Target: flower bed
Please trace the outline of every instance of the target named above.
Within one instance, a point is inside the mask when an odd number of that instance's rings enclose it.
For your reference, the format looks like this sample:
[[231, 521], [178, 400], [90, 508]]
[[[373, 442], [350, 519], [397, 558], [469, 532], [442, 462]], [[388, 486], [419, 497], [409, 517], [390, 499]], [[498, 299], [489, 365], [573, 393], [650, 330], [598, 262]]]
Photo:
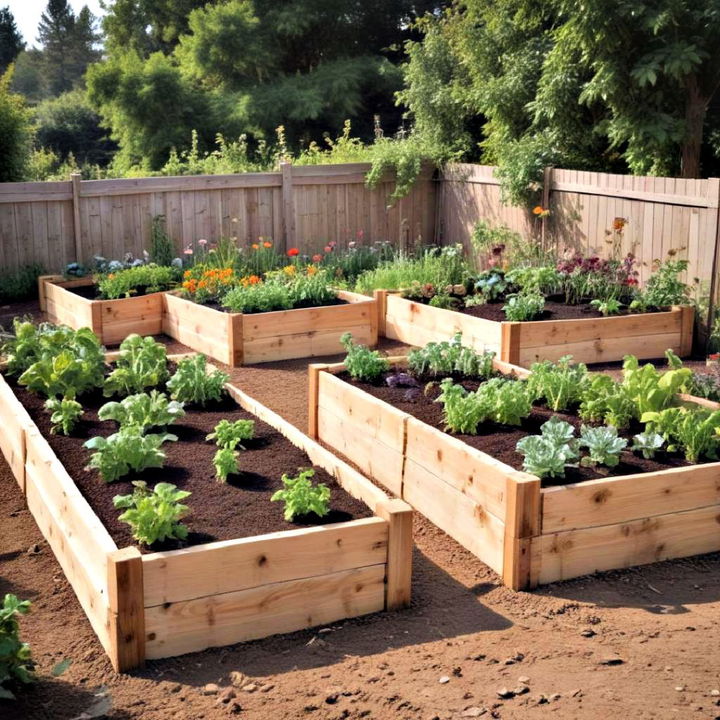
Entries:
[[[387, 403], [375, 387], [339, 378], [346, 365], [311, 365], [309, 392], [309, 434], [340, 452], [466, 547], [501, 576], [505, 584], [517, 590], [600, 571], [720, 550], [718, 527], [720, 504], [720, 463], [660, 465], [649, 471], [640, 459], [632, 471], [621, 465], [615, 471], [629, 473], [603, 476], [584, 467], [560, 485], [545, 486], [539, 478], [493, 457], [494, 447], [492, 428], [477, 439], [487, 452], [417, 417], [416, 401]], [[527, 377], [528, 371], [494, 360], [495, 371]], [[397, 367], [404, 368], [407, 358], [394, 358]], [[512, 440], [527, 435], [527, 429]]]
[[94, 281], [91, 277], [67, 280], [57, 274], [38, 278], [39, 288], [40, 310], [45, 312], [50, 322], [67, 325], [75, 329], [87, 326], [98, 336], [103, 344], [114, 345], [119, 343], [132, 333], [144, 335], [154, 335], [162, 332], [163, 312], [163, 292], [157, 292], [132, 297], [107, 300], [92, 299], [75, 291], [80, 288], [94, 288]]
[[[116, 670], [124, 671], [141, 664], [145, 658], [166, 657], [295, 630], [389, 608], [400, 608], [409, 602], [411, 558], [411, 511], [403, 501], [393, 500], [341, 460], [231, 384], [224, 388], [237, 406], [221, 406], [222, 417], [254, 419], [258, 442], [248, 442], [241, 461], [248, 466], [238, 485], [214, 483], [211, 470], [203, 476], [196, 466], [176, 467], [188, 453], [179, 446], [187, 444], [192, 455], [202, 455], [207, 423], [217, 421], [211, 412], [188, 406], [186, 416], [170, 427], [180, 435], [177, 443], [169, 443], [167, 468], [145, 475], [154, 482], [169, 479], [194, 490], [199, 510], [190, 516], [190, 534], [179, 549], [173, 539], [154, 552], [127, 545], [127, 530], [108, 501], [117, 486], [103, 484], [95, 470], [83, 472], [81, 459], [89, 460], [89, 451], [81, 446], [84, 436], [107, 437], [97, 414], [98, 397], [82, 394], [84, 415], [77, 429], [66, 437], [50, 434], [50, 419], [37, 398], [11, 379], [0, 378], [0, 414], [6, 425], [0, 446], [25, 496], [29, 508], [55, 554]], [[264, 469], [284, 456], [291, 465], [312, 466], [331, 489], [329, 524], [288, 525], [278, 504], [267, 502], [267, 513], [278, 519], [270, 520], [251, 510], [260, 500], [248, 497], [262, 490]], [[249, 509], [239, 530], [236, 517], [221, 517], [228, 507], [237, 516], [237, 503]], [[126, 481], [116, 489], [132, 489]], [[208, 498], [201, 497], [203, 480]], [[248, 481], [254, 488], [242, 490]]]
[[572, 355], [577, 361], [589, 363], [621, 360], [626, 354], [634, 354], [641, 359], [661, 357], [667, 348], [684, 358], [691, 353], [694, 321], [694, 308], [690, 306], [676, 306], [664, 311], [582, 319], [528, 321], [524, 322], [494, 321], [452, 310], [434, 307], [402, 297], [398, 292], [379, 290], [374, 292], [379, 314], [378, 326], [380, 335], [416, 346], [422, 346], [431, 341], [441, 341], [454, 332], [462, 332], [464, 341], [478, 350], [492, 350], [504, 361], [524, 367], [539, 360], [556, 360], [565, 355]]

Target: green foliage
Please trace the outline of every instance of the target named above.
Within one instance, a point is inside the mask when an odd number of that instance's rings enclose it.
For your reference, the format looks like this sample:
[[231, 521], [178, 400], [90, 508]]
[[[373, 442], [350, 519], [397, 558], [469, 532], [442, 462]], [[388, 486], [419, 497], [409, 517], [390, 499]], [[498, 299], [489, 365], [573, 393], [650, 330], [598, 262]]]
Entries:
[[462, 334], [457, 332], [450, 341], [436, 342], [429, 343], [423, 348], [411, 350], [408, 356], [408, 367], [410, 371], [419, 376], [443, 376], [452, 375], [484, 379], [488, 379], [493, 373], [493, 360], [495, 356], [494, 352], [477, 353], [473, 348], [461, 344]]
[[628, 389], [622, 384], [615, 381], [607, 375], [601, 374], [593, 374], [590, 383], [584, 388], [579, 413], [583, 420], [593, 422], [603, 422], [621, 429], [627, 428], [636, 414], [635, 403]]
[[317, 307], [334, 303], [337, 298], [337, 292], [330, 284], [329, 278], [326, 272], [321, 270], [315, 273], [304, 272], [295, 274], [289, 284], [290, 297], [293, 307]]
[[574, 428], [568, 423], [554, 417], [541, 425], [541, 436], [527, 436], [518, 441], [515, 449], [524, 456], [523, 465], [523, 470], [540, 478], [564, 477], [566, 467], [574, 465], [578, 458], [578, 442], [574, 435]]
[[531, 291], [507, 296], [507, 303], [502, 308], [508, 321], [516, 322], [529, 321], [534, 319], [541, 315], [544, 309], [545, 303], [545, 298], [540, 293]]
[[52, 397], [48, 399], [45, 404], [45, 409], [51, 413], [51, 433], [60, 433], [69, 436], [84, 412], [81, 404], [74, 400], [64, 398], [60, 399]]
[[431, 297], [428, 304], [432, 307], [435, 307], [445, 309], [453, 309], [457, 305], [457, 301], [451, 296], [447, 294], [443, 293], [439, 293]]
[[147, 388], [156, 387], [168, 378], [166, 347], [151, 337], [144, 338], [137, 334], [131, 334], [121, 343], [114, 369], [105, 380], [103, 393], [107, 397], [114, 395], [126, 396], [135, 393], [141, 393]]
[[698, 372], [694, 372], [688, 390], [691, 395], [708, 399], [715, 401], [720, 401], [720, 374], [716, 372], [710, 373]]
[[642, 414], [641, 421], [647, 424], [648, 431], [660, 434], [667, 443], [667, 451], [672, 452], [676, 451], [683, 452], [686, 460], [693, 463], [697, 462], [702, 458], [717, 459], [717, 449], [720, 444], [720, 411], [713, 411], [702, 408], [694, 409], [682, 407], [672, 407], [657, 411], [649, 411]]
[[163, 467], [166, 455], [161, 448], [166, 441], [177, 441], [177, 436], [168, 433], [143, 435], [141, 429], [136, 426], [122, 427], [118, 432], [107, 437], [96, 436], [85, 442], [84, 446], [93, 451], [88, 467], [98, 470], [103, 481], [107, 483], [120, 479], [132, 471], [139, 472], [146, 469]]
[[217, 369], [208, 372], [206, 355], [199, 354], [181, 359], [178, 363], [176, 371], [167, 383], [167, 387], [172, 399], [185, 403], [192, 403], [197, 405], [204, 406], [211, 402], [218, 402], [224, 394], [224, 386], [229, 378], [227, 374]]
[[375, 382], [385, 372], [389, 370], [389, 363], [387, 359], [381, 356], [377, 350], [371, 350], [366, 346], [354, 343], [351, 333], [347, 332], [341, 336], [340, 341], [347, 353], [344, 363], [347, 371], [353, 379], [365, 382]]
[[599, 311], [603, 316], [607, 317], [607, 316], [619, 314], [622, 308], [622, 304], [616, 298], [610, 298], [605, 300], [597, 299], [591, 300], [590, 305], [595, 309]]
[[330, 489], [323, 483], [313, 484], [312, 479], [316, 473], [314, 469], [301, 470], [296, 478], [286, 474], [282, 476], [283, 489], [275, 492], [271, 497], [271, 501], [281, 501], [285, 503], [284, 510], [284, 519], [290, 523], [295, 517], [301, 517], [313, 513], [319, 517], [323, 517], [329, 513]]
[[152, 218], [151, 235], [150, 262], [158, 266], [171, 266], [173, 260], [175, 256], [175, 250], [173, 242], [167, 233], [166, 224], [164, 215], [157, 215]]
[[[538, 272], [547, 272], [543, 266], [553, 263], [552, 267], [553, 271], [555, 258], [553, 253], [544, 248], [540, 242], [528, 242], [528, 238], [504, 225], [494, 226], [481, 219], [474, 227], [471, 237], [471, 242], [475, 255], [475, 266], [480, 267], [485, 262], [495, 266], [501, 259], [507, 261], [510, 266], [514, 268], [511, 272], [516, 274], [513, 283], [522, 278], [524, 273], [532, 273], [534, 266], [538, 266]], [[534, 283], [530, 282], [528, 286], [532, 288]]]
[[185, 540], [188, 534], [187, 526], [179, 522], [188, 512], [189, 508], [181, 502], [192, 494], [188, 491], [178, 490], [176, 486], [169, 483], [157, 483], [151, 491], [144, 481], [132, 481], [135, 488], [132, 494], [122, 496], [118, 495], [113, 498], [114, 508], [126, 510], [117, 519], [130, 525], [134, 539], [140, 543], [149, 546], [156, 542], [172, 539]]
[[16, 269], [10, 269], [0, 270], [0, 302], [8, 303], [32, 299], [36, 298], [38, 293], [38, 277], [46, 272], [44, 268], [40, 263], [33, 263], [24, 265]]
[[589, 454], [581, 459], [581, 465], [585, 466], [594, 467], [599, 464], [609, 467], [616, 467], [619, 463], [621, 451], [627, 446], [627, 440], [618, 437], [616, 428], [612, 426], [591, 427], [583, 425], [581, 429], [581, 437], [579, 441], [580, 446], [588, 448]]
[[292, 309], [293, 303], [290, 288], [285, 284], [277, 282], [262, 282], [245, 286], [240, 285], [227, 292], [222, 299], [222, 305], [232, 312], [249, 314], [254, 313]]
[[151, 264], [127, 268], [96, 277], [96, 283], [100, 296], [104, 299], [115, 299], [123, 297], [129, 297], [136, 294], [144, 294], [172, 289], [179, 280], [177, 268]]
[[567, 355], [561, 358], [556, 362], [547, 361], [534, 363], [531, 367], [531, 374], [527, 382], [528, 389], [535, 401], [544, 401], [551, 410], [558, 411], [565, 411], [579, 404], [587, 387], [590, 383], [586, 365], [581, 363], [572, 364], [572, 356]]
[[24, 49], [25, 43], [17, 27], [14, 16], [8, 7], [0, 8], [0, 74], [4, 73], [10, 64], [14, 62], [19, 53]]
[[30, 646], [20, 639], [20, 630], [18, 618], [29, 611], [31, 604], [28, 600], [20, 601], [14, 594], [5, 594], [0, 612], [0, 700], [13, 699], [15, 696], [7, 686], [8, 683], [19, 682], [25, 684], [31, 683], [34, 678]]
[[12, 80], [13, 68], [11, 66], [0, 78], [0, 182], [11, 182], [24, 180], [26, 174], [33, 141], [33, 132], [31, 114], [22, 96], [12, 92], [10, 85]]
[[214, 431], [206, 436], [206, 440], [215, 442], [218, 447], [233, 450], [238, 447], [243, 448], [242, 441], [253, 439], [255, 432], [255, 422], [252, 420], [240, 419], [233, 422], [226, 420], [222, 420], [215, 426]]
[[[506, 274], [507, 280], [511, 285], [515, 285], [525, 292], [530, 292], [539, 293], [543, 295], [551, 295], [560, 292], [562, 288], [562, 277], [554, 265], [544, 265], [540, 266], [531, 266], [514, 268]], [[524, 245], [534, 245], [534, 242], [525, 240]]]
[[127, 396], [120, 402], [110, 402], [103, 405], [98, 412], [99, 419], [103, 421], [111, 420], [117, 422], [121, 429], [132, 428], [143, 434], [153, 427], [164, 428], [176, 422], [185, 415], [182, 403], [174, 400], [170, 401], [166, 395], [156, 390], [152, 390], [149, 394], [141, 393]]
[[665, 440], [659, 433], [646, 431], [635, 435], [633, 444], [630, 449], [634, 452], [641, 452], [645, 459], [652, 459], [657, 451], [661, 449], [664, 444]]
[[640, 365], [636, 357], [631, 355], [624, 358], [623, 367], [623, 385], [635, 406], [635, 416], [640, 419], [644, 413], [660, 411], [677, 403], [676, 395], [689, 385], [692, 377], [692, 371], [687, 368], [677, 368], [661, 373], [651, 364]]
[[505, 294], [509, 287], [509, 284], [505, 278], [505, 274], [503, 270], [495, 269], [491, 269], [481, 272], [477, 277], [475, 283], [475, 291], [480, 294], [486, 302], [496, 300], [502, 298]]
[[240, 468], [239, 459], [240, 453], [230, 447], [220, 447], [214, 455], [213, 461], [216, 471], [216, 477], [220, 482], [225, 483], [229, 475], [239, 472]]
[[680, 275], [688, 270], [688, 261], [684, 260], [675, 261], [667, 260], [659, 264], [648, 280], [639, 298], [631, 307], [643, 310], [665, 308], [675, 305], [689, 304], [690, 288], [680, 280]]

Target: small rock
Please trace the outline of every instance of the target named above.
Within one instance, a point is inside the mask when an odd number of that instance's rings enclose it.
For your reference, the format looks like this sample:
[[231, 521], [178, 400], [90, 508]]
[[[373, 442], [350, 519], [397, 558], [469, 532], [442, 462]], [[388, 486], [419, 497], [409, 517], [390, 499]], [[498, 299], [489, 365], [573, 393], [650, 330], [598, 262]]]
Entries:
[[602, 665], [611, 666], [615, 666], [619, 665], [624, 664], [625, 661], [621, 658], [616, 656], [611, 656], [600, 660], [598, 664]]
[[580, 634], [583, 638], [584, 637], [588, 638], [593, 637], [597, 634], [594, 630], [590, 629], [586, 629], [582, 631], [581, 630]]
[[540, 705], [542, 704], [546, 704], [548, 703], [548, 699], [544, 694], [540, 694], [536, 700], [536, 704]]
[[339, 693], [334, 693], [329, 695], [325, 698], [326, 705], [327, 704], [332, 705], [337, 703], [337, 702], [339, 698]]
[[479, 717], [487, 713], [487, 709], [482, 707], [475, 706], [471, 706], [462, 712], [461, 717], [474, 718]]
[[682, 692], [686, 690], [686, 686], [682, 685], [680, 685], [675, 687], [675, 691], [680, 692]]
[[219, 686], [214, 683], [207, 683], [202, 689], [202, 695], [213, 695], [217, 694], [220, 690]]
[[513, 692], [514, 695], [521, 695], [525, 693], [529, 692], [529, 687], [526, 685], [519, 685], [518, 687], [514, 688], [512, 692]]
[[274, 689], [275, 685], [271, 683], [269, 684], [263, 685], [261, 688], [261, 692], [266, 693], [267, 693]]
[[236, 697], [236, 691], [231, 687], [227, 687], [221, 691], [216, 700], [216, 705], [227, 704]]
[[41, 553], [41, 548], [39, 544], [38, 543], [34, 543], [28, 548], [27, 553], [29, 555], [36, 555]]
[[497, 696], [502, 699], [509, 699], [515, 696], [515, 692], [509, 689], [504, 686], [496, 691]]
[[248, 682], [249, 678], [243, 673], [238, 671], [231, 671], [229, 675], [231, 683], [236, 687], [241, 687]]
[[518, 682], [522, 684], [527, 684], [530, 682], [530, 678], [527, 676], [521, 676], [518, 678]]
[[333, 632], [333, 629], [331, 628], [322, 628], [317, 631], [319, 635], [320, 634], [327, 634]]
[[242, 710], [242, 705], [236, 700], [234, 700], [228, 704], [227, 709], [230, 714], [239, 714]]
[[462, 671], [460, 667], [454, 667], [452, 671], [452, 675], [456, 677], [462, 677]]
[[258, 688], [257, 684], [253, 683], [249, 683], [243, 687], [243, 691], [250, 693], [255, 692]]
[[177, 693], [181, 691], [182, 687], [183, 686], [179, 683], [173, 683], [169, 688], [169, 692], [172, 693]]
[[710, 691], [710, 695], [714, 697], [716, 697], [720, 696], [720, 690], [716, 689], [714, 689]]
[[449, 682], [450, 681], [450, 677], [448, 676], [441, 676], [439, 679], [439, 683], [441, 684], [445, 684]]

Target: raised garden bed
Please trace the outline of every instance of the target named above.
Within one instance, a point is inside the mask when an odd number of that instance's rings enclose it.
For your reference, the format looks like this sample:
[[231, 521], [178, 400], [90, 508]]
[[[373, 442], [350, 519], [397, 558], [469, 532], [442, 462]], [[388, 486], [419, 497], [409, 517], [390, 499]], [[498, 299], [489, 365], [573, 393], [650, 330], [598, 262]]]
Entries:
[[666, 311], [630, 314], [611, 317], [592, 317], [572, 319], [513, 322], [492, 320], [466, 313], [434, 307], [401, 297], [399, 293], [378, 289], [374, 294], [378, 304], [378, 326], [380, 335], [420, 347], [432, 341], [441, 341], [457, 332], [462, 332], [463, 343], [479, 350], [492, 350], [503, 361], [525, 367], [539, 360], [556, 360], [565, 355], [572, 355], [576, 362], [593, 363], [620, 360], [627, 354], [634, 354], [640, 359], [662, 357], [667, 348], [684, 358], [692, 351], [694, 309], [690, 306], [678, 306]]
[[[720, 462], [692, 465], [680, 461], [677, 467], [603, 477], [547, 487], [536, 477], [523, 472], [366, 391], [360, 386], [336, 377], [345, 370], [344, 364], [324, 365], [311, 365], [309, 392], [309, 434], [341, 452], [363, 470], [406, 501], [496, 571], [510, 588], [521, 590], [590, 573], [720, 550]], [[496, 360], [495, 369], [520, 376], [528, 372]], [[393, 358], [396, 365], [403, 367], [404, 358]]]
[[340, 338], [347, 330], [362, 343], [374, 346], [377, 342], [377, 312], [375, 299], [355, 293], [339, 290], [338, 297], [342, 304], [318, 307], [247, 314], [225, 312], [210, 306], [201, 305], [171, 292], [165, 294], [162, 327], [164, 332], [185, 345], [232, 366], [340, 353], [342, 349]]
[[87, 292], [81, 293], [76, 290], [86, 288], [90, 290], [95, 286], [91, 277], [67, 280], [57, 274], [38, 278], [40, 309], [45, 312], [50, 322], [67, 325], [75, 329], [89, 326], [104, 345], [117, 345], [131, 333], [143, 335], [156, 335], [162, 333], [163, 319], [163, 292], [158, 292], [126, 298], [107, 300], [92, 299]]
[[[278, 453], [287, 441], [300, 451], [302, 463], [335, 478], [337, 495], [343, 495], [338, 509], [360, 519], [284, 530], [280, 519], [277, 530], [254, 535], [251, 528], [263, 519], [249, 519], [250, 532], [198, 525], [207, 535], [191, 534], [187, 548], [142, 553], [134, 546], [123, 547], [123, 526], [117, 527], [104, 516], [102, 491], [127, 490], [113, 485], [94, 493], [77, 485], [59, 457], [72, 455], [71, 439], [47, 438], [47, 417], [39, 415], [37, 425], [19, 399], [22, 394], [0, 377], [0, 414], [5, 426], [0, 446], [26, 498], [28, 507], [56, 556], [116, 670], [125, 671], [143, 663], [144, 659], [167, 657], [296, 630], [385, 609], [399, 608], [409, 604], [412, 537], [412, 511], [403, 501], [390, 499], [358, 472], [265, 407], [230, 384], [225, 388], [239, 407], [234, 413], [250, 413], [265, 430], [257, 437], [260, 448], [274, 434]], [[152, 472], [152, 482], [175, 479], [173, 474], [183, 470], [168, 462], [165, 469]], [[218, 486], [209, 477], [206, 492], [213, 493]], [[185, 432], [199, 431], [191, 417]], [[211, 514], [204, 503], [200, 515]]]

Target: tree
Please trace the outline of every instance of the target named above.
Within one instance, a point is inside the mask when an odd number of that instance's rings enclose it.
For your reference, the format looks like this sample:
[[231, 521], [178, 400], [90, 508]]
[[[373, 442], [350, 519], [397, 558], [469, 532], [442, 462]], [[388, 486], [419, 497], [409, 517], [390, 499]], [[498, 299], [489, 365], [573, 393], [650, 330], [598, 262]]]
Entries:
[[12, 89], [26, 98], [31, 103], [38, 102], [47, 96], [47, 89], [44, 82], [45, 76], [43, 54], [41, 50], [34, 48], [30, 48], [19, 53], [15, 61], [12, 79]]
[[13, 15], [9, 8], [10, 7], [0, 8], [0, 74], [4, 74], [8, 67], [25, 47], [25, 43], [18, 29]]
[[24, 179], [32, 147], [33, 135], [31, 120], [31, 114], [26, 105], [23, 97], [11, 91], [12, 73], [13, 69], [11, 65], [4, 75], [0, 76], [0, 182], [7, 182], [20, 181]]

